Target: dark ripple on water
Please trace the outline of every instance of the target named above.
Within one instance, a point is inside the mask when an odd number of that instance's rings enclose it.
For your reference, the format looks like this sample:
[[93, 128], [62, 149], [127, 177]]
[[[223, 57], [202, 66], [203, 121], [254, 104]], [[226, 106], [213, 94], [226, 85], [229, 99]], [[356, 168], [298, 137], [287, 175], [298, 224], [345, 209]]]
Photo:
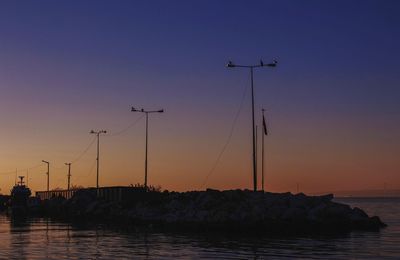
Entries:
[[321, 236], [289, 238], [278, 237], [272, 238], [262, 238], [243, 235], [227, 236], [165, 233], [130, 233], [99, 228], [85, 229], [43, 219], [39, 219], [18, 223], [12, 222], [5, 216], [0, 216], [0, 259], [195, 259], [199, 258], [220, 259], [314, 259], [400, 259], [400, 199], [339, 199], [337, 200], [362, 208], [372, 215], [379, 215], [389, 226], [380, 232], [355, 232], [339, 237], [325, 237]]

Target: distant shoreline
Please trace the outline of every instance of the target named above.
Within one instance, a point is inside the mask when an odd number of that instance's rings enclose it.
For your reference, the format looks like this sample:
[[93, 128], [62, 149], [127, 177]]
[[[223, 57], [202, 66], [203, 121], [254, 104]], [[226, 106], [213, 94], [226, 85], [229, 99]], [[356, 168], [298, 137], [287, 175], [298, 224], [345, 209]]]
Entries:
[[400, 196], [335, 196], [334, 199], [351, 199], [370, 200], [380, 200], [384, 199], [391, 200], [400, 200]]
[[387, 190], [379, 189], [381, 190], [376, 189], [378, 190], [360, 190], [340, 191], [333, 191], [319, 192], [315, 192], [309, 193], [309, 195], [316, 196], [322, 195], [325, 194], [334, 194], [335, 197], [361, 197], [359, 198], [366, 197], [373, 197], [377, 198], [384, 197], [389, 197], [387, 198], [394, 197], [392, 198], [400, 197], [400, 190], [396, 189]]

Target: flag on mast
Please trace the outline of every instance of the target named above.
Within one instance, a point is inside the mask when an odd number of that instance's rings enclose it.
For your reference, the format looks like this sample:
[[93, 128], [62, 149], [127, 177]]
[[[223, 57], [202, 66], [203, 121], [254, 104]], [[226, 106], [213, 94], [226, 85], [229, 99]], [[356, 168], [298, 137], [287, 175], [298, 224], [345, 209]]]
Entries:
[[263, 117], [263, 130], [265, 135], [268, 135], [268, 132], [265, 119], [264, 114]]

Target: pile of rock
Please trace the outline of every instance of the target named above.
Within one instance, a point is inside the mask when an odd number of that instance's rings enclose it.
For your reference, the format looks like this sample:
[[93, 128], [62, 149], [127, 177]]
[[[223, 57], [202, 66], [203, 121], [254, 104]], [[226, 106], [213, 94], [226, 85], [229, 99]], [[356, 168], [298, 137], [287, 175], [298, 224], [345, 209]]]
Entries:
[[144, 192], [125, 201], [119, 202], [113, 202], [97, 199], [94, 193], [82, 191], [78, 192], [70, 199], [54, 198], [44, 204], [48, 215], [78, 220], [86, 219], [120, 223], [127, 225], [138, 225], [149, 224], [167, 227], [194, 228], [204, 230], [250, 230], [258, 232], [291, 233], [297, 233], [324, 232], [328, 231], [343, 232], [354, 230], [378, 230], [386, 225], [377, 217], [369, 217], [363, 210], [332, 201], [334, 195], [316, 196], [307, 196], [303, 194], [256, 192], [245, 190], [235, 190], [219, 191], [209, 189], [205, 191], [196, 191], [180, 193], [176, 192]]

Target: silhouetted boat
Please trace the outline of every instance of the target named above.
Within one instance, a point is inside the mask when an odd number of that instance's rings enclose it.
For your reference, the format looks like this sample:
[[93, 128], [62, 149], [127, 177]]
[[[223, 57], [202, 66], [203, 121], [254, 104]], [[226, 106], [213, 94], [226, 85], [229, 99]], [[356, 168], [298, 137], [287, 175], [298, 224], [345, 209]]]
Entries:
[[19, 176], [20, 180], [13, 188], [11, 191], [11, 194], [9, 212], [14, 217], [23, 217], [27, 215], [28, 213], [28, 200], [31, 194], [31, 190], [26, 186], [25, 185], [23, 181], [24, 176]]

